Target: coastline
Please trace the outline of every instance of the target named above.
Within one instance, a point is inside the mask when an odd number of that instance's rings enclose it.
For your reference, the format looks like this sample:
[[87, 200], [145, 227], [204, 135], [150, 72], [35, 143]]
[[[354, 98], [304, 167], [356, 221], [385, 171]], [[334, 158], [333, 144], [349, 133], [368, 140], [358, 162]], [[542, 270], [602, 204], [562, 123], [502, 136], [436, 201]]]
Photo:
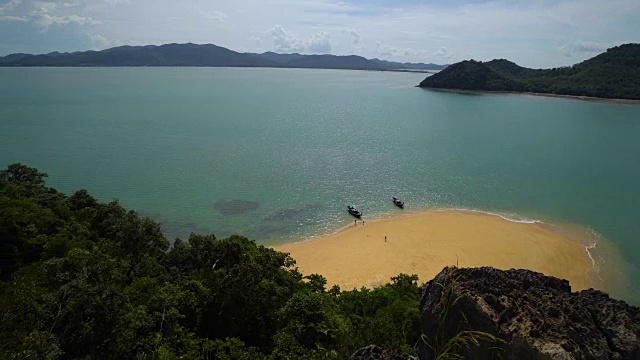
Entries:
[[437, 88], [415, 85], [418, 87], [427, 90], [446, 92], [477, 94], [501, 94], [524, 95], [569, 99], [592, 102], [598, 102], [622, 104], [636, 105], [640, 105], [640, 100], [626, 99], [620, 99], [602, 98], [585, 96], [569, 95], [546, 93], [528, 92], [506, 91], [475, 90], [455, 89]]
[[341, 68], [337, 67], [301, 67], [279, 66], [219, 66], [209, 65], [211, 66], [202, 65], [198, 66], [194, 65], [126, 65], [39, 65], [12, 65], [0, 63], [0, 68], [204, 68], [241, 69], [286, 69], [321, 70], [336, 70], [359, 71], [386, 72], [412, 73], [421, 74], [434, 74], [442, 69], [396, 69], [374, 68], [349, 68], [345, 67]]
[[585, 233], [567, 235], [566, 230], [556, 232], [553, 226], [535, 221], [521, 221], [509, 219], [499, 214], [489, 214], [470, 210], [433, 210], [372, 220], [358, 221], [323, 237], [274, 246], [276, 250], [290, 253], [295, 260], [300, 271], [305, 275], [316, 273], [323, 275], [327, 280], [327, 287], [338, 285], [345, 290], [362, 287], [375, 287], [389, 282], [391, 277], [401, 273], [418, 275], [421, 282], [430, 281], [444, 266], [453, 265], [468, 267], [491, 266], [501, 269], [522, 268], [569, 280], [574, 291], [593, 287], [602, 288], [589, 248], [593, 240], [586, 240], [582, 243], [576, 242], [575, 238], [589, 235]]

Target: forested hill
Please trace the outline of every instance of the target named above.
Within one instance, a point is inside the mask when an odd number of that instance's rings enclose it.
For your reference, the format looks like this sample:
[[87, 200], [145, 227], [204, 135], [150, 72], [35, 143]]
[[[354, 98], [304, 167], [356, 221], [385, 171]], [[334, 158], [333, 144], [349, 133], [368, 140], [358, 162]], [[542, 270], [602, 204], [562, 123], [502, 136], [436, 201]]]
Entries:
[[281, 54], [270, 52], [259, 54], [237, 52], [229, 49], [211, 44], [174, 44], [138, 46], [121, 46], [99, 51], [90, 51], [66, 53], [55, 52], [47, 54], [34, 55], [30, 54], [12, 54], [0, 58], [0, 66], [191, 66], [214, 67], [263, 67], [308, 68], [347, 69], [372, 70], [439, 70], [447, 66], [434, 64], [389, 62], [384, 60], [370, 59], [353, 55], [347, 56], [323, 55]]
[[420, 87], [431, 88], [485, 91], [498, 91], [529, 92], [604, 98], [640, 100], [640, 44], [626, 44], [609, 49], [605, 52], [578, 64], [568, 67], [549, 69], [531, 69], [522, 67], [504, 59], [481, 62], [471, 60], [459, 62], [432, 76], [428, 77], [419, 84]]
[[0, 172], [0, 349], [0, 359], [345, 359], [359, 348], [374, 343], [399, 352], [413, 352], [413, 346], [420, 338], [419, 302], [420, 292], [416, 276], [399, 275], [380, 288], [343, 291], [336, 286], [326, 289], [326, 279], [319, 275], [302, 276], [291, 257], [239, 236], [219, 239], [212, 235], [192, 235], [187, 239], [176, 239], [172, 245], [163, 237], [160, 224], [126, 209], [116, 202], [101, 203], [83, 189], [68, 196], [45, 185], [45, 174], [21, 164], [13, 164]]

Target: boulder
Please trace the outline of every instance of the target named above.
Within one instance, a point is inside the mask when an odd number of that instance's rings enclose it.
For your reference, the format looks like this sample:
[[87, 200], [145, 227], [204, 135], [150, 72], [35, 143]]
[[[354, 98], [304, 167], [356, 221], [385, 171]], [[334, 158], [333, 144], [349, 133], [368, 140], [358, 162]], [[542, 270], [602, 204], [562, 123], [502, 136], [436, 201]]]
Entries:
[[425, 338], [415, 345], [421, 360], [435, 359], [438, 353], [456, 353], [468, 359], [640, 359], [640, 309], [609, 297], [606, 293], [592, 289], [573, 293], [568, 281], [525, 270], [513, 270], [503, 271], [487, 267], [463, 269], [448, 266], [424, 287], [421, 302], [421, 322]]

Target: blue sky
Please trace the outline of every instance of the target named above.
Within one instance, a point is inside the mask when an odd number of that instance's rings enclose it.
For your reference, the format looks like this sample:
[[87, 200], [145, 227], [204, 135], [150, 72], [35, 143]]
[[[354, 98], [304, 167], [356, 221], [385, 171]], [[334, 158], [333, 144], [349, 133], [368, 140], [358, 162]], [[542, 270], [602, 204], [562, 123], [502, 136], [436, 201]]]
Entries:
[[527, 1], [505, 0], [398, 0], [238, 0], [230, 1], [212, 0], [0, 0], [0, 56], [18, 52], [37, 53], [99, 49], [122, 45], [160, 44], [174, 42], [212, 43], [238, 51], [259, 52], [267, 51], [313, 53], [352, 54], [398, 61], [449, 63], [471, 58], [482, 61], [505, 57], [525, 66], [543, 68], [568, 65], [581, 61], [616, 45], [629, 42], [640, 42], [640, 0], [539, 0]]

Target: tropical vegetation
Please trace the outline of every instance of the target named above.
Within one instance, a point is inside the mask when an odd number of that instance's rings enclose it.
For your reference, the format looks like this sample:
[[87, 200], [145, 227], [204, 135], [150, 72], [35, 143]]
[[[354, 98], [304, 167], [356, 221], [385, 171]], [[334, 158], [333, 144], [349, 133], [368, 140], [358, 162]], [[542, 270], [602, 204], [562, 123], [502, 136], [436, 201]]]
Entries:
[[214, 235], [191, 234], [188, 239], [166, 240], [159, 223], [123, 207], [116, 201], [101, 203], [84, 189], [67, 196], [44, 184], [47, 174], [21, 164], [12, 164], [0, 173], [0, 359], [199, 359], [343, 359], [361, 347], [374, 343], [394, 351], [409, 353], [420, 338], [419, 305], [420, 288], [415, 275], [398, 274], [389, 284], [373, 289], [343, 290], [336, 286], [327, 289], [325, 277], [315, 274], [303, 276], [290, 256], [240, 236], [219, 239]]
[[471, 60], [460, 62], [452, 65], [440, 72], [423, 80], [419, 86], [429, 88], [487, 91], [527, 92], [605, 98], [640, 100], [640, 44], [626, 44], [609, 49], [605, 52], [573, 66], [549, 69], [531, 69], [522, 67], [504, 59], [482, 62]]

